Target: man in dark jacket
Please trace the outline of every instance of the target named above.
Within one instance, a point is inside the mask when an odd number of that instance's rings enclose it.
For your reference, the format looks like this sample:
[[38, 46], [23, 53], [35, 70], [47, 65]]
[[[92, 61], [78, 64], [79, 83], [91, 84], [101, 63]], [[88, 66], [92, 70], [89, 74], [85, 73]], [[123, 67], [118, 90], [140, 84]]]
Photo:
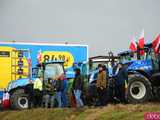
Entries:
[[76, 100], [77, 107], [83, 107], [84, 103], [83, 105], [83, 102], [81, 98], [82, 90], [83, 90], [84, 78], [81, 74], [81, 72], [79, 68], [78, 67], [75, 71], [75, 78], [73, 82], [73, 89]]
[[115, 84], [116, 92], [115, 90], [116, 93], [116, 97], [121, 101], [119, 102], [125, 103], [125, 81], [128, 81], [128, 76], [126, 68], [122, 63], [119, 63], [117, 68], [117, 72]]

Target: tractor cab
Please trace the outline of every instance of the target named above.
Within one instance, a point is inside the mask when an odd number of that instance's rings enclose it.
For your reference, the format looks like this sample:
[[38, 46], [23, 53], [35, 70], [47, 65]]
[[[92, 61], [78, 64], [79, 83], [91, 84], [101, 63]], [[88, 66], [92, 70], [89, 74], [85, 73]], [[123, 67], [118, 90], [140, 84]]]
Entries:
[[125, 52], [121, 52], [118, 54], [119, 62], [124, 63], [130, 62], [136, 60], [137, 58], [137, 56], [136, 52], [128, 51], [123, 51]]
[[151, 44], [145, 44], [144, 48], [142, 49], [139, 48], [137, 51], [132, 51], [128, 50], [128, 51], [121, 52], [118, 54], [119, 60], [119, 62], [124, 63], [124, 64], [130, 62], [140, 60], [144, 60], [152, 58], [151, 57], [151, 53], [153, 53], [152, 46]]
[[37, 65], [36, 67], [32, 69], [32, 76], [33, 78], [37, 78], [39, 76], [43, 77], [44, 82], [45, 82], [50, 78], [54, 79], [55, 78], [63, 74], [65, 74], [64, 66], [63, 63], [65, 62], [61, 61], [53, 61], [51, 62], [46, 62], [41, 64], [37, 64]]
[[36, 78], [40, 76], [43, 77], [43, 84], [44, 84], [49, 81], [48, 80], [49, 78], [53, 79], [58, 77], [63, 74], [65, 74], [64, 68], [63, 61], [49, 61], [51, 62], [40, 63], [42, 64], [37, 64], [37, 66], [36, 67], [32, 69], [31, 74], [32, 72], [32, 76], [27, 78], [23, 78], [10, 82], [8, 86], [8, 90], [10, 94], [11, 107], [14, 109], [19, 109], [19, 110], [23, 109], [27, 109], [28, 107], [28, 101], [29, 101], [27, 96], [28, 96], [26, 92], [26, 87], [29, 83], [29, 80], [33, 79], [33, 83]]
[[137, 59], [132, 62], [133, 63], [129, 66], [128, 70], [135, 70], [141, 72], [139, 71], [143, 71], [151, 76], [153, 74], [158, 72], [159, 71], [158, 66], [158, 61], [157, 56], [154, 52], [153, 47], [152, 49], [152, 44], [145, 44], [144, 48], [136, 51], [133, 53], [137, 55], [134, 56], [137, 56]]
[[104, 65], [104, 68], [109, 76], [110, 77], [114, 76], [113, 75], [113, 68], [118, 62], [118, 56], [114, 56], [114, 55], [111, 51], [110, 53], [109, 51], [108, 56], [99, 56], [91, 57], [89, 60], [89, 83], [96, 82], [98, 70], [98, 65], [100, 64]]
[[145, 45], [143, 49], [139, 49], [136, 51], [125, 51], [118, 54], [119, 59], [119, 63], [120, 62], [128, 66], [128, 72], [138, 71], [139, 72], [144, 72], [144, 74], [146, 74], [151, 75], [153, 70], [154, 72], [157, 68], [156, 58], [151, 44], [145, 44]]
[[146, 55], [146, 60], [150, 59], [152, 63], [151, 77], [151, 81], [154, 86], [160, 86], [160, 80], [159, 82], [160, 78], [160, 73], [159, 69], [158, 56], [155, 54], [151, 44], [147, 44], [146, 46], [145, 44], [145, 48], [147, 48]]
[[159, 72], [159, 67], [157, 66], [159, 66], [158, 62], [158, 58], [156, 54], [155, 55], [154, 51], [152, 47], [152, 44], [146, 44], [144, 48], [145, 54], [145, 58], [146, 60], [150, 59], [152, 62], [152, 68], [153, 68], [152, 72], [155, 73]]

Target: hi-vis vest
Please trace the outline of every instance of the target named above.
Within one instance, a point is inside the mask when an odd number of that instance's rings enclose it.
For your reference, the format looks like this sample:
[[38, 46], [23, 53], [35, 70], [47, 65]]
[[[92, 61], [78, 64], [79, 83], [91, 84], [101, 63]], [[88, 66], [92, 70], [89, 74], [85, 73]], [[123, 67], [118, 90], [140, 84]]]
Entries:
[[34, 89], [38, 89], [38, 90], [42, 91], [42, 86], [43, 88], [42, 83], [42, 81], [38, 78], [37, 78], [34, 83]]

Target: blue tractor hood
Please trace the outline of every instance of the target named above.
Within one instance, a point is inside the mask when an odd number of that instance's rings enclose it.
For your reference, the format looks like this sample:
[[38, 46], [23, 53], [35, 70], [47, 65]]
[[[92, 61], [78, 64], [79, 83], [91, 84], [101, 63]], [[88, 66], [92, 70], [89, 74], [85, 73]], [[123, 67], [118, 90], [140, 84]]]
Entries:
[[129, 65], [127, 69], [129, 70], [127, 71], [139, 70], [143, 70], [147, 72], [151, 71], [153, 68], [152, 67], [152, 63], [151, 59], [147, 59], [149, 60], [138, 60], [132, 61], [130, 65]]
[[[23, 78], [19, 79], [12, 81], [8, 84], [7, 90], [8, 92], [12, 90], [13, 89], [20, 87], [27, 86], [25, 85], [29, 84], [29, 82], [30, 78]], [[33, 83], [34, 82], [36, 78], [32, 78]]]

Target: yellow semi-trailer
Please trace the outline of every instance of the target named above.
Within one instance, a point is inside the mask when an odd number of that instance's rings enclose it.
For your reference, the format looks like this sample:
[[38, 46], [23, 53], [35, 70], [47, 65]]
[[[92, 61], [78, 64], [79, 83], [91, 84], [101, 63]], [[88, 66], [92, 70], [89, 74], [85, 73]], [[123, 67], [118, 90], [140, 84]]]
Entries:
[[[27, 61], [28, 60], [24, 57], [22, 58], [18, 57], [18, 52], [20, 51], [24, 51], [22, 50], [16, 50], [16, 49], [11, 47], [1, 46], [0, 49], [0, 90], [2, 91], [7, 88], [9, 82], [13, 80], [15, 80], [21, 77], [22, 78], [28, 77], [29, 73], [28, 74], [29, 67]], [[23, 67], [22, 67], [24, 72], [22, 73], [24, 74], [18, 74], [19, 67], [18, 64], [19, 59], [22, 59], [23, 63]]]

